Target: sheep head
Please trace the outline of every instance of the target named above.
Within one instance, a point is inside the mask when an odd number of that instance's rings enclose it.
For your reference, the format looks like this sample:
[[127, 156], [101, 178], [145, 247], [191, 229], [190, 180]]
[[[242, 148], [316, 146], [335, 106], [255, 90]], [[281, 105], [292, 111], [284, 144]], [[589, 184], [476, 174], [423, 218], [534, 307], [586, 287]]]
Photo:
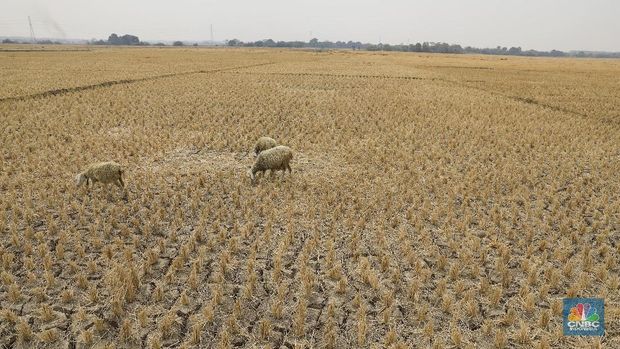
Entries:
[[85, 181], [86, 183], [87, 178], [84, 173], [80, 173], [75, 177], [76, 185], [78, 186], [82, 185]]

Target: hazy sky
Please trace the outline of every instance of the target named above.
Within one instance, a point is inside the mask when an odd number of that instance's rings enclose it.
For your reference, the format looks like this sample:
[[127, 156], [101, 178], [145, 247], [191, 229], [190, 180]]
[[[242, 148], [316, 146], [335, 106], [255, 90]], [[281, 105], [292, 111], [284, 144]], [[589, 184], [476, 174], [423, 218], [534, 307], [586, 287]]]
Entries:
[[275, 40], [309, 40], [311, 36], [323, 40], [350, 40], [367, 42], [406, 43], [437, 41], [482, 47], [513, 46], [543, 50], [557, 49], [570, 50], [574, 49], [620, 51], [620, 0], [382, 0], [314, 0], [310, 1], [282, 0], [178, 0], [174, 1], [152, 0], [0, 0], [0, 36], [29, 36], [27, 16], [31, 15], [35, 32], [38, 37], [105, 38], [111, 33], [138, 35], [143, 40], [209, 40], [212, 23], [216, 40], [237, 38], [243, 41], [271, 38]]

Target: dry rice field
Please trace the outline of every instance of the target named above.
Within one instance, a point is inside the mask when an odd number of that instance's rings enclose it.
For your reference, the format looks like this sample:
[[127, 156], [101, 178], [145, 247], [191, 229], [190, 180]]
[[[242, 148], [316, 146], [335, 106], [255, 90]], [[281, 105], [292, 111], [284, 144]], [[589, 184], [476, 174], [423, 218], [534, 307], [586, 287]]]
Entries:
[[[0, 49], [0, 348], [577, 348], [620, 347], [620, 60], [530, 58], [373, 52], [176, 48], [84, 48], [66, 51], [21, 51]], [[562, 336], [562, 299], [566, 297], [604, 297], [606, 334], [602, 337]], [[246, 173], [254, 161], [250, 152], [259, 136], [270, 136], [295, 150], [292, 175], [265, 177], [253, 186]], [[113, 160], [125, 166], [125, 192], [113, 186], [75, 187], [74, 176], [92, 162]]]

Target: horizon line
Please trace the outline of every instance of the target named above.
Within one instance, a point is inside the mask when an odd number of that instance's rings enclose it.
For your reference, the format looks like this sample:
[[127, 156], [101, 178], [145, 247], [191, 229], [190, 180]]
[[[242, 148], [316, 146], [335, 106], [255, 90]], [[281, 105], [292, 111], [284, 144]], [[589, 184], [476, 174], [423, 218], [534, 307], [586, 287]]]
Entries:
[[[196, 43], [203, 42], [221, 43], [225, 44], [232, 40], [237, 40], [243, 43], [248, 43], [263, 42], [269, 40], [276, 42], [283, 42], [287, 43], [292, 42], [299, 42], [308, 43], [315, 38], [320, 42], [329, 42], [333, 43], [340, 42], [347, 43], [351, 42], [355, 43], [359, 43], [363, 45], [376, 45], [405, 46], [428, 43], [439, 43], [451, 45], [458, 45], [464, 48], [468, 47], [476, 49], [483, 49], [512, 48], [510, 47], [520, 48], [525, 52], [529, 51], [546, 52], [556, 51], [565, 52], [603, 53], [612, 54], [620, 54], [620, 51], [593, 50], [575, 49], [564, 50], [556, 49], [547, 49], [543, 50], [531, 49], [527, 49], [520, 46], [508, 46], [500, 45], [481, 47], [469, 45], [465, 45], [458, 43], [450, 43], [443, 41], [417, 41], [414, 43], [398, 43], [380, 42], [376, 43], [351, 40], [328, 40], [330, 39], [320, 40], [316, 37], [309, 40], [277, 40], [270, 38], [246, 41], [236, 38], [219, 40], [203, 39], [154, 39], [150, 38], [144, 39], [140, 39], [140, 42], [146, 42], [150, 44], [162, 42], [172, 42], [179, 41], [184, 43]], [[69, 38], [47, 37], [40, 37], [36, 40], [49, 40], [61, 42], [64, 41], [83, 41], [87, 44], [94, 41], [104, 41], [107, 39], [97, 38]], [[10, 36], [0, 35], [0, 39], [18, 39], [26, 41], [32, 40], [26, 36]], [[18, 43], [21, 44], [33, 44], [28, 42]], [[121, 34], [124, 35], [131, 35], [138, 36], [133, 34]]]

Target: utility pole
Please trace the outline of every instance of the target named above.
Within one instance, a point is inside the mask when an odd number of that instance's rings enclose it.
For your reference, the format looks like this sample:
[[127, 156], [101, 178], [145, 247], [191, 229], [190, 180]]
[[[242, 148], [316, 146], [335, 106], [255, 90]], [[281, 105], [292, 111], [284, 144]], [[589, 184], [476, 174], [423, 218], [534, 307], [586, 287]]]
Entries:
[[34, 45], [36, 43], [36, 39], [34, 31], [31, 20], [30, 16], [28, 16], [29, 27], [30, 31], [31, 40]]

